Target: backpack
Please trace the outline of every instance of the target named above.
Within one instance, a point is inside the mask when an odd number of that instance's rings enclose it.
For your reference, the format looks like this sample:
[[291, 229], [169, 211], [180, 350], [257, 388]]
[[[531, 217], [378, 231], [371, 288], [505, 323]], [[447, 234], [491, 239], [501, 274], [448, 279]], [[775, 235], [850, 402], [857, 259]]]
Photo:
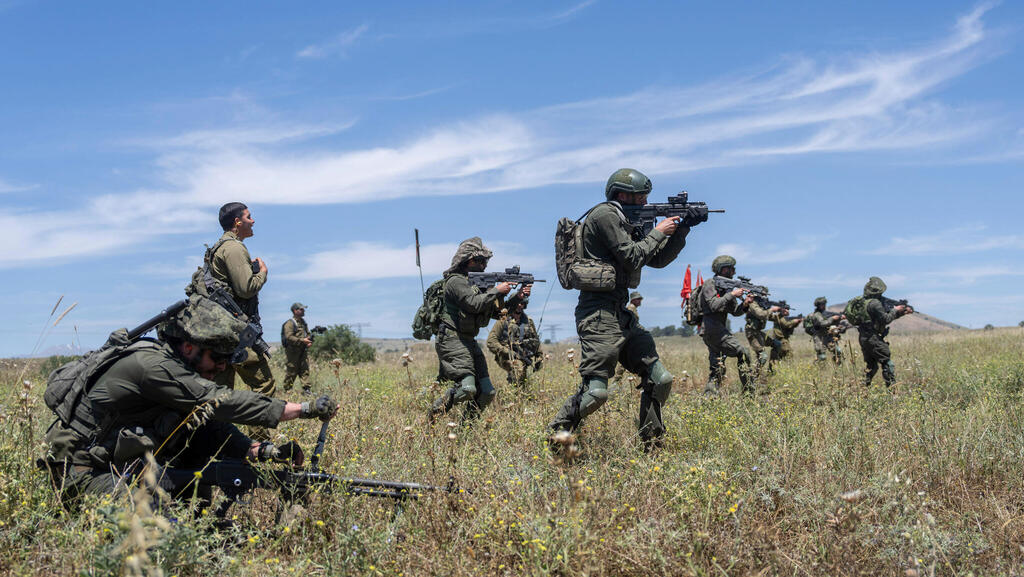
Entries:
[[701, 324], [703, 319], [702, 309], [700, 303], [700, 299], [701, 287], [697, 287], [691, 292], [690, 296], [686, 299], [684, 309], [684, 319], [687, 324], [691, 326], [697, 326]]
[[424, 294], [423, 304], [416, 311], [412, 325], [414, 339], [428, 340], [439, 331], [444, 309], [444, 289], [445, 279], [442, 278], [434, 282], [429, 286]]
[[152, 339], [129, 340], [127, 329], [120, 329], [111, 333], [105, 344], [99, 349], [90, 352], [79, 358], [59, 367], [49, 374], [43, 397], [45, 404], [53, 411], [64, 426], [73, 430], [85, 438], [92, 438], [97, 434], [99, 426], [90, 406], [81, 402], [100, 376], [116, 361], [142, 348], [159, 346]]
[[804, 319], [803, 326], [805, 333], [813, 337], [818, 333], [817, 328], [811, 318], [811, 316], [809, 316]]
[[862, 296], [858, 296], [849, 300], [844, 310], [844, 314], [849, 322], [856, 326], [870, 324], [871, 320], [867, 310], [867, 300]]
[[575, 221], [563, 216], [558, 222], [555, 237], [555, 256], [558, 279], [563, 288], [569, 290], [574, 289], [595, 292], [609, 292], [615, 290], [616, 280], [616, 273], [613, 265], [595, 259], [585, 258], [582, 237], [584, 220], [599, 204], [589, 210]]

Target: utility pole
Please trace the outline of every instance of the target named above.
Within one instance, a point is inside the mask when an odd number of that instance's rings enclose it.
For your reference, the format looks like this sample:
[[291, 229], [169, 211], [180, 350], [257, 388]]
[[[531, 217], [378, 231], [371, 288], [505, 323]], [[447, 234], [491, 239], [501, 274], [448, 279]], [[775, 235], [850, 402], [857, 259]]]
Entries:
[[557, 331], [561, 326], [557, 324], [549, 324], [547, 328], [549, 334], [549, 338], [552, 343], [557, 342]]
[[365, 323], [359, 322], [361, 323], [350, 323], [349, 326], [356, 329], [357, 335], [361, 340], [362, 337], [362, 328], [371, 326], [371, 323], [367, 322]]

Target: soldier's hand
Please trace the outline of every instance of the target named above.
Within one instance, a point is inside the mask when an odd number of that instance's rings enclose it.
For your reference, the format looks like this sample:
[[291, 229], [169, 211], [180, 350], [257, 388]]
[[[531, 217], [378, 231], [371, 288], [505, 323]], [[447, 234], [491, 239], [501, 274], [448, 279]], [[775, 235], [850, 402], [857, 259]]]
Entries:
[[261, 258], [257, 258], [253, 261], [257, 263], [259, 267], [259, 271], [262, 273], [266, 273], [268, 272], [268, 268], [264, 262]]
[[904, 305], [896, 305], [894, 308], [895, 312], [899, 313], [900, 314], [905, 314], [906, 308], [908, 308]]
[[339, 405], [326, 395], [322, 395], [314, 401], [307, 401], [302, 403], [300, 417], [309, 419], [314, 418], [318, 418], [323, 421], [327, 421], [337, 412]]
[[776, 312], [780, 311], [779, 306], [775, 305], [770, 307], [769, 312]]
[[311, 339], [307, 337], [308, 338], [303, 338], [302, 341], [307, 347], [312, 345], [312, 341]]
[[304, 461], [304, 454], [301, 448], [297, 443], [291, 441], [279, 447], [272, 443], [266, 442], [260, 444], [257, 453], [258, 460], [262, 462], [269, 461], [280, 463], [288, 463], [298, 467], [302, 465]]
[[529, 297], [531, 293], [532, 289], [532, 284], [525, 284], [520, 288], [519, 292], [522, 297]]
[[680, 217], [671, 217], [663, 219], [661, 222], [659, 222], [655, 228], [667, 236], [673, 235], [679, 226]]
[[495, 289], [499, 294], [506, 295], [511, 291], [512, 287], [512, 283], [507, 282], [503, 282], [495, 285]]
[[743, 293], [744, 292], [742, 288], [736, 287], [738, 288], [734, 288], [731, 292], [731, 295], [735, 297], [740, 297]]

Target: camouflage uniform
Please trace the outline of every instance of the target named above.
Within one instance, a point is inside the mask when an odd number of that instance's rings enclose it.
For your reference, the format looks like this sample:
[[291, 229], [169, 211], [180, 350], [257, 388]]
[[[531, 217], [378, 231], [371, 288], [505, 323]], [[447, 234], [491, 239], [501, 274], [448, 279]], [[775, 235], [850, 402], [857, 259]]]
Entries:
[[768, 320], [773, 320], [774, 314], [760, 306], [757, 302], [751, 302], [746, 309], [746, 321], [744, 332], [757, 360], [754, 376], [755, 380], [760, 380], [763, 368], [769, 359], [769, 349], [766, 344], [766, 336], [764, 332]]
[[[631, 313], [636, 317], [639, 323], [638, 306], [633, 304], [634, 300], [639, 299], [642, 301], [643, 298], [639, 292], [634, 292], [630, 294], [630, 302], [626, 306], [627, 311]], [[612, 381], [614, 383], [619, 383], [626, 371], [624, 366], [621, 364], [617, 364], [615, 372]]]
[[[439, 380], [455, 382], [432, 406], [429, 415], [432, 420], [438, 414], [449, 412], [456, 403], [467, 403], [463, 420], [475, 418], [490, 404], [496, 394], [490, 379], [486, 359], [476, 339], [480, 329], [489, 324], [490, 320], [498, 318], [504, 305], [503, 297], [494, 286], [485, 292], [470, 283], [464, 265], [474, 258], [490, 259], [492, 252], [484, 246], [480, 237], [473, 237], [462, 242], [452, 260], [451, 266], [444, 274], [444, 307], [435, 345], [439, 360]], [[520, 300], [517, 295], [508, 300], [508, 307], [515, 307]]]
[[[616, 362], [621, 363], [625, 369], [640, 376], [642, 390], [639, 421], [639, 435], [646, 447], [657, 443], [665, 431], [660, 410], [671, 392], [672, 376], [660, 361], [653, 338], [640, 324], [637, 316], [627, 309], [629, 289], [639, 286], [643, 266], [664, 268], [675, 259], [684, 246], [690, 227], [680, 226], [670, 238], [656, 228], [644, 235], [624, 218], [618, 202], [608, 201], [593, 208], [582, 225], [583, 256], [614, 266], [616, 280], [614, 289], [605, 293], [581, 290], [575, 312], [577, 332], [580, 340], [581, 358], [579, 369], [582, 382], [577, 392], [568, 398], [549, 426], [553, 431], [571, 431], [579, 428], [583, 420], [603, 405], [608, 399], [608, 380], [614, 373]], [[606, 187], [606, 196], [613, 198]]]
[[904, 314], [886, 308], [879, 299], [887, 288], [884, 282], [879, 277], [871, 277], [864, 288], [863, 296], [866, 301], [866, 307], [870, 322], [856, 326], [859, 333], [859, 340], [866, 367], [864, 385], [869, 387], [880, 365], [886, 387], [891, 386], [895, 381], [895, 367], [891, 360], [891, 352], [888, 342], [884, 340], [889, 331], [888, 325]]
[[[230, 423], [277, 427], [287, 403], [253, 392], [227, 390], [198, 375], [176, 349], [166, 342], [139, 341], [126, 354], [101, 373], [74, 413], [77, 423], [88, 423], [94, 432], [92, 439], [58, 420], [48, 429], [45, 439], [48, 444], [47, 461], [67, 500], [85, 493], [102, 494], [124, 491], [141, 468], [143, 454], [152, 452], [160, 466], [200, 468], [212, 458], [245, 456], [254, 442]], [[220, 354], [230, 354], [237, 345], [241, 324], [212, 301], [205, 309], [193, 300], [180, 322], [191, 341]], [[210, 419], [193, 431], [178, 426], [197, 408], [212, 408]], [[160, 485], [173, 494], [181, 489], [163, 478]], [[182, 334], [165, 326], [161, 328], [161, 336]], [[83, 404], [89, 410], [89, 418], [80, 417]]]
[[[214, 251], [210, 269], [213, 278], [226, 284], [232, 296], [246, 314], [251, 310], [255, 311], [259, 308], [256, 302], [258, 293], [267, 281], [266, 272], [253, 273], [252, 268], [252, 259], [242, 240], [232, 231], [226, 231], [218, 241], [219, 247]], [[275, 391], [275, 381], [266, 355], [258, 354], [251, 349], [247, 349], [248, 356], [242, 363], [231, 365], [215, 379], [218, 384], [233, 389], [235, 372], [252, 390], [272, 397]]]
[[[282, 344], [286, 358], [286, 372], [283, 383], [285, 391], [290, 391], [297, 376], [303, 386], [303, 392], [310, 393], [310, 373], [308, 359], [308, 344], [304, 341], [312, 336], [304, 317], [294, 316], [286, 321], [282, 327]], [[298, 308], [306, 308], [293, 305], [292, 309], [293, 313]]]
[[774, 363], [791, 355], [792, 349], [790, 342], [790, 338], [801, 322], [801, 319], [787, 319], [781, 311], [773, 317], [773, 327], [769, 334], [771, 347], [770, 362]]
[[[751, 355], [748, 349], [741, 344], [729, 330], [727, 324], [727, 315], [740, 316], [745, 312], [742, 302], [730, 293], [718, 295], [714, 278], [701, 285], [699, 300], [703, 317], [704, 332], [702, 338], [708, 349], [709, 359], [709, 378], [704, 393], [717, 394], [726, 375], [726, 357], [736, 357], [742, 390], [745, 393], [753, 393], [755, 386], [752, 380]], [[725, 266], [735, 266], [735, 259], [724, 255], [716, 258], [712, 266], [718, 277], [718, 271]]]
[[540, 339], [533, 321], [523, 312], [517, 321], [512, 313], [497, 321], [489, 334], [487, 341], [487, 347], [494, 356], [496, 361], [507, 373], [507, 380], [509, 384], [522, 385], [526, 381], [528, 369], [539, 370], [542, 361], [540, 355]]
[[805, 327], [811, 328], [812, 340], [816, 354], [817, 361], [821, 362], [825, 361], [830, 353], [834, 364], [842, 364], [842, 351], [839, 345], [841, 334], [832, 328], [842, 320], [839, 315], [828, 317], [823, 314], [827, 305], [826, 297], [819, 297], [814, 300], [815, 311], [804, 319]]

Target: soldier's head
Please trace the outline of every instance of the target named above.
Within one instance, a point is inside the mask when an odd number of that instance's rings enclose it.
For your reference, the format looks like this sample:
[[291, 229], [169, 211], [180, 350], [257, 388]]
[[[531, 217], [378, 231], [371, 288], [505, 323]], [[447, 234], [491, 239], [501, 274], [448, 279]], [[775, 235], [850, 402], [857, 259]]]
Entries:
[[864, 287], [863, 296], [866, 298], [876, 298], [882, 295], [887, 288], [886, 284], [878, 277], [872, 276]]
[[648, 177], [636, 170], [627, 168], [616, 170], [609, 178], [606, 185], [606, 199], [616, 201], [624, 205], [641, 205], [646, 204], [647, 196], [652, 190], [652, 184]]
[[461, 242], [455, 254], [452, 259], [450, 268], [446, 272], [450, 273], [455, 272], [480, 272], [485, 271], [488, 261], [494, 254], [483, 243], [481, 237], [472, 237]]
[[172, 346], [192, 370], [209, 379], [226, 368], [227, 364], [239, 343], [239, 334], [245, 327], [245, 323], [233, 316], [219, 305], [208, 299], [197, 295], [191, 298], [187, 307], [175, 318], [161, 325], [158, 333], [160, 338]]
[[732, 278], [735, 273], [736, 261], [734, 257], [727, 255], [718, 255], [713, 261], [711, 267], [714, 274], [728, 278]]
[[299, 317], [300, 318], [304, 316], [304, 312], [307, 306], [299, 302], [296, 302], [291, 305], [291, 311], [295, 317]]
[[247, 238], [253, 236], [252, 228], [255, 222], [247, 206], [240, 202], [231, 202], [222, 206], [219, 211], [219, 221], [224, 231], [233, 231], [241, 239]]
[[825, 311], [827, 305], [827, 301], [826, 297], [821, 297], [815, 298], [814, 303], [815, 310], [821, 312]]
[[630, 303], [634, 306], [639, 308], [642, 304], [643, 296], [637, 291], [633, 291], [629, 296]]
[[528, 305], [528, 299], [523, 298], [517, 305], [514, 310], [514, 315], [518, 318], [524, 313], [525, 309]]

